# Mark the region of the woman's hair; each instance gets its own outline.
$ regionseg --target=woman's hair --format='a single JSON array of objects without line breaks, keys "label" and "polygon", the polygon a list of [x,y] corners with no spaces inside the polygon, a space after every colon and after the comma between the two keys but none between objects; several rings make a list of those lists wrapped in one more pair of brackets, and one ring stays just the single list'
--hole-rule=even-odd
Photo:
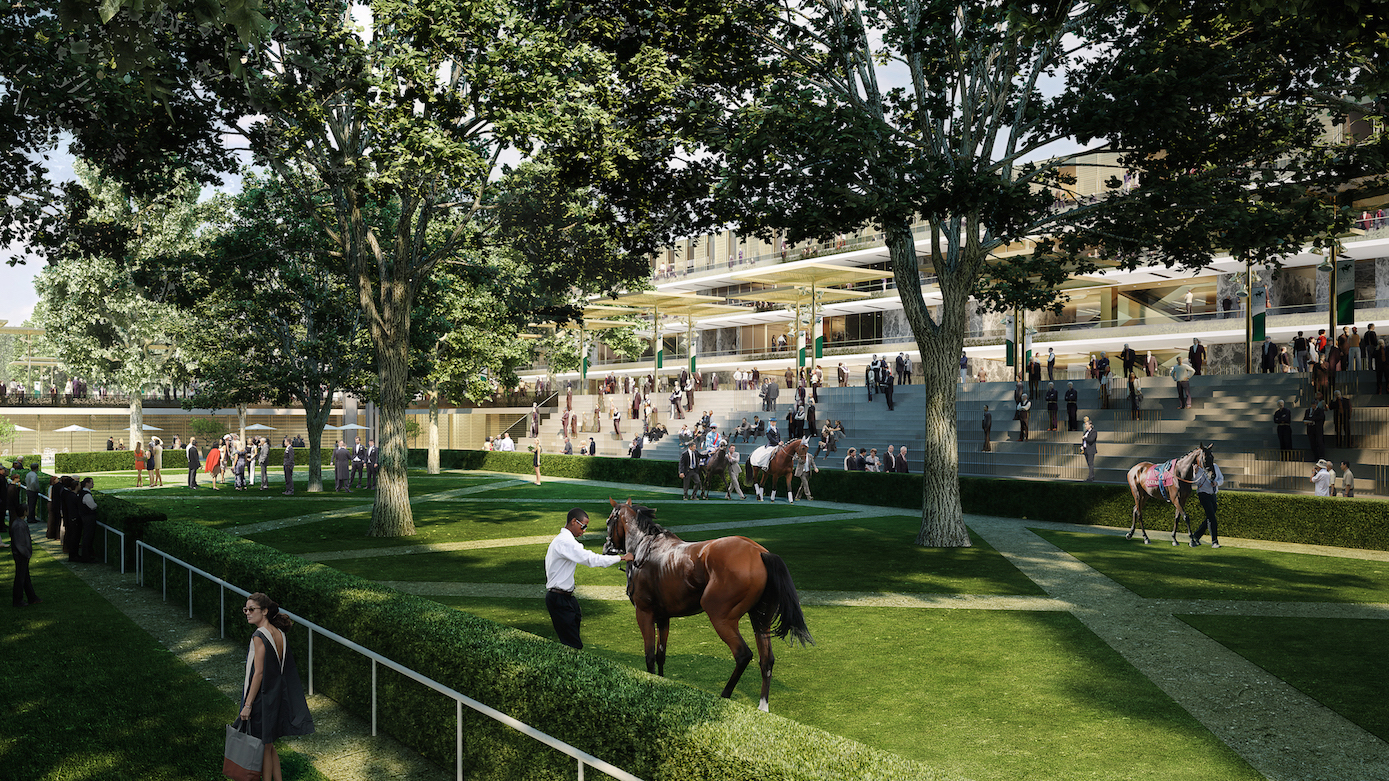
[{"label": "woman's hair", "polygon": [[280,612],[280,606],[264,593],[257,592],[250,595],[247,600],[266,610],[266,619],[274,626],[282,631],[288,630],[293,624],[290,618]]}]

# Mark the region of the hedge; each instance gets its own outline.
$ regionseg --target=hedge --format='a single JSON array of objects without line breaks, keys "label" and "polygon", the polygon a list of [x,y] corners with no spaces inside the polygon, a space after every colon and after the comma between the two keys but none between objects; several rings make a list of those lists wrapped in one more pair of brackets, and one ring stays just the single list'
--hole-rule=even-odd
[{"label": "hedge", "polygon": [[[1389,550],[1389,504],[1379,500],[1352,500],[1291,494],[1223,491],[1218,494],[1217,509],[1222,536],[1376,550]],[[1133,499],[1126,486],[1067,481],[1014,480],[963,476],[959,482],[964,513],[1091,525],[1128,527],[1132,520]],[[920,511],[922,498],[921,475],[823,470],[811,478],[815,497],[822,500],[869,504]],[[636,485],[680,486],[676,462],[625,458],[542,455],[541,470],[544,475],[630,483]],[[441,467],[523,474],[533,473],[531,453],[446,450],[440,452]],[[1170,532],[1174,509],[1166,502],[1150,501],[1145,506],[1144,521],[1152,537],[1153,531]],[[424,466],[427,450],[410,450],[409,465]],[[1190,499],[1186,509],[1193,514],[1193,529],[1203,516],[1195,499]]]},{"label": "hedge", "polygon": [[[936,779],[942,776],[921,764],[619,664],[290,555],[189,522],[161,520],[147,525],[146,540],[155,547],[248,590],[265,592],[292,611],[431,678],[643,778],[676,781],[753,781],[805,779]],[[386,731],[447,769],[455,762],[455,704],[448,698],[379,667],[378,719]],[[574,778],[574,761],[464,707],[464,775],[506,781]],[[315,687],[364,719],[371,717],[370,664],[364,658],[320,637],[314,644]],[[215,625],[218,621],[218,590],[194,579],[194,612]],[[241,640],[250,637],[237,599],[226,600],[226,623]],[[169,565],[169,599],[187,601],[187,579],[176,565]],[[308,669],[305,631],[297,628],[289,635],[302,671]],[[162,587],[158,569],[145,576],[148,585]]]},{"label": "hedge", "polygon": [[[134,451],[106,451],[59,453],[55,454],[55,470],[61,474],[77,474],[93,472],[120,471],[134,471],[135,458]],[[185,450],[165,447],[163,452],[162,471],[187,471],[187,458]],[[283,448],[272,446],[269,464],[273,469],[282,466]],[[309,461],[309,450],[305,448],[295,448],[295,465],[307,465]],[[332,448],[320,448],[320,462],[324,465],[331,465]]]},{"label": "hedge", "polygon": [[9,468],[17,461],[22,461],[27,472],[30,463],[41,463],[41,455],[37,454],[31,454],[29,455],[17,455],[0,457],[0,465]]}]

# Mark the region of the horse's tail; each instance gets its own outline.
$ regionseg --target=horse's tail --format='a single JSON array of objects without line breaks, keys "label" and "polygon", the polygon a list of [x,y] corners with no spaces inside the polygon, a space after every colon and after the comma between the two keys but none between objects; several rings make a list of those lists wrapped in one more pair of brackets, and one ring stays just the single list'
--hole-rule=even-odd
[{"label": "horse's tail", "polygon": [[773,610],[770,634],[802,644],[815,644],[808,628],[790,572],[782,558],[769,552],[763,552],[761,556],[767,572],[767,584],[763,593],[762,601],[770,604]]}]

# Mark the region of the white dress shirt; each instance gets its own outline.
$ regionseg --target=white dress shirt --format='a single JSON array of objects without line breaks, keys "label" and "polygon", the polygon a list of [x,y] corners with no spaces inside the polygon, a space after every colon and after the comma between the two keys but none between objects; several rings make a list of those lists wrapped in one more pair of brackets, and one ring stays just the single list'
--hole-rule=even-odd
[{"label": "white dress shirt", "polygon": [[617,555],[606,555],[593,553],[584,548],[567,528],[560,531],[550,544],[545,557],[546,589],[555,588],[571,592],[575,587],[574,575],[578,563],[591,567],[608,567],[621,561],[621,557]]},{"label": "white dress shirt", "polygon": [[1314,491],[1316,496],[1331,496],[1331,488],[1334,478],[1333,474],[1328,470],[1323,468],[1317,471],[1312,480],[1314,484]]}]

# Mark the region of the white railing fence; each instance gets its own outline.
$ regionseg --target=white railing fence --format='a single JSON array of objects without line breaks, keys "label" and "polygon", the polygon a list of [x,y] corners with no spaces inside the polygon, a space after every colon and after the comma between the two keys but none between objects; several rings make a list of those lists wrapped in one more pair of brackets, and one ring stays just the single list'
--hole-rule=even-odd
[{"label": "white railing fence", "polygon": [[[371,697],[371,735],[377,736],[377,667],[384,666],[453,700],[456,704],[456,772],[458,781],[463,781],[463,732],[464,706],[503,724],[576,760],[578,781],[583,781],[585,767],[591,767],[622,781],[642,781],[635,776],[520,721],[318,625],[300,615],[281,609],[284,613],[308,630],[308,693],[314,694],[314,636],[319,635],[370,659],[372,674]],[[251,593],[137,539],[136,544],[136,572],[139,585],[145,585],[145,553],[152,553],[161,559],[163,599],[168,600],[169,566],[171,562],[187,571],[189,618],[194,618],[193,593],[194,574],[216,584],[219,590],[220,634],[226,638],[226,612],[225,595],[229,591],[246,598]]]}]

